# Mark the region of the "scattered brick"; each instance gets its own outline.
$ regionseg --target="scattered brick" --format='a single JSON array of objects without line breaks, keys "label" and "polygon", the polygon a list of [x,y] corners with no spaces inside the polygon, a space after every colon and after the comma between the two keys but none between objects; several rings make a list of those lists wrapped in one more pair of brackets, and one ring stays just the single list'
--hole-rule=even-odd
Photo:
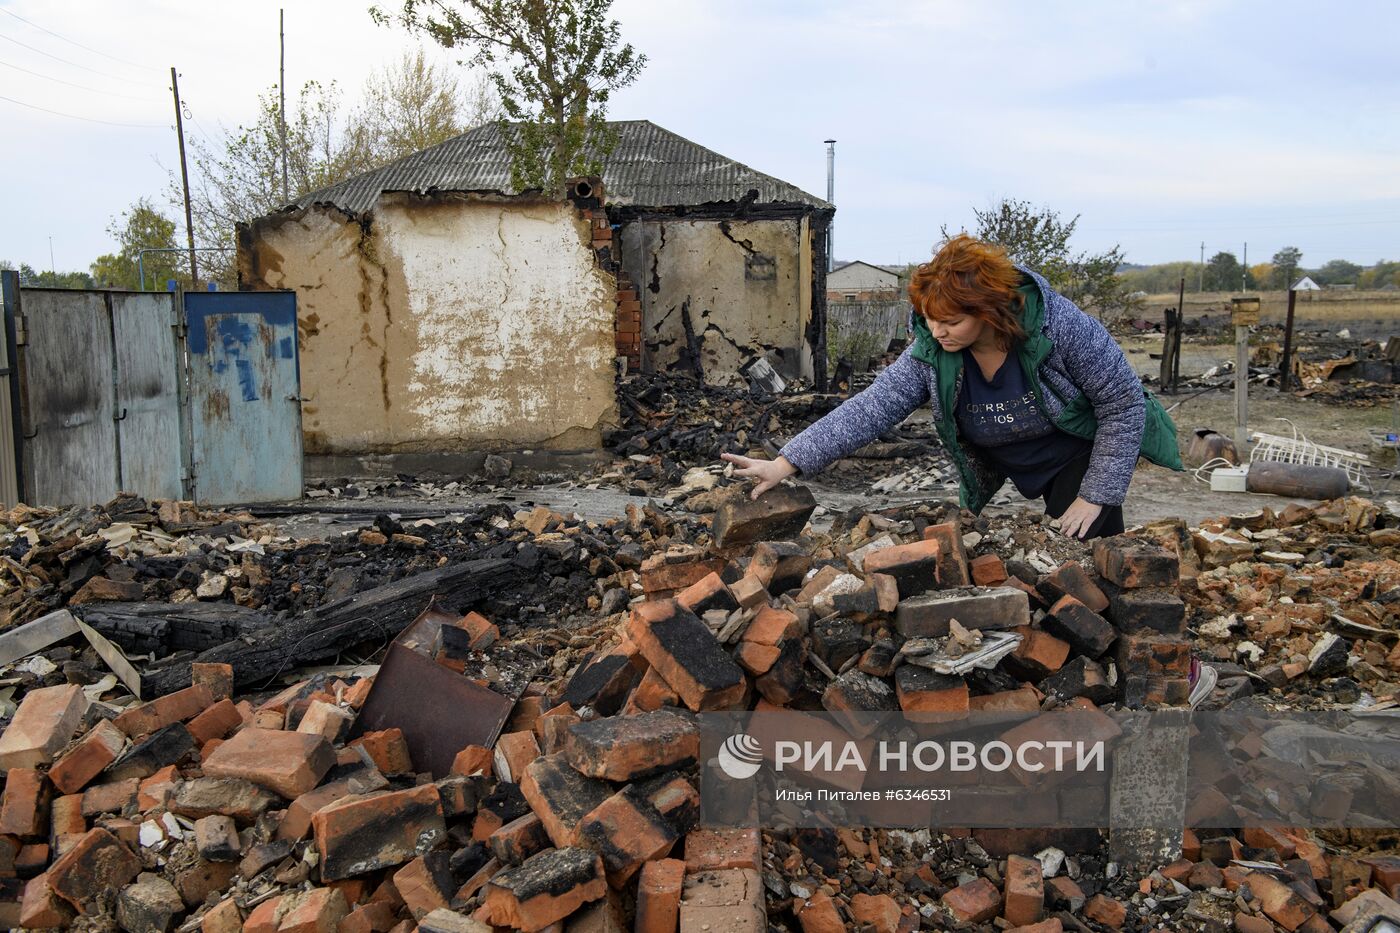
[{"label": "scattered brick", "polygon": [[1005,933],[1065,933],[1060,918],[1051,918],[1034,924],[1016,927],[1006,930]]},{"label": "scattered brick", "polygon": [[895,580],[900,598],[908,598],[934,589],[938,586],[939,542],[932,540],[923,540],[913,543],[883,548],[869,553],[864,560],[865,573],[877,573],[890,576]]},{"label": "scattered brick", "polygon": [[677,929],[679,905],[685,873],[685,862],[677,859],[659,859],[642,865],[638,884],[635,928],[636,933],[673,933]]},{"label": "scattered brick", "polygon": [[760,580],[770,595],[776,597],[800,587],[813,562],[812,557],[802,547],[790,542],[762,542],[755,547],[747,572]]},{"label": "scattered brick", "polygon": [[1096,894],[1087,901],[1084,908],[1084,914],[1087,918],[1116,930],[1121,929],[1126,921],[1126,907],[1122,902],[1102,894]]},{"label": "scattered brick", "polygon": [[82,794],[73,794],[56,797],[53,801],[50,810],[50,834],[56,838],[67,835],[86,833],[87,825],[82,813]]},{"label": "scattered brick", "polygon": [[748,609],[767,605],[771,597],[762,582],[755,577],[746,575],[729,586],[729,591],[738,603],[740,607]]},{"label": "scattered brick", "polygon": [[1022,636],[1022,641],[1009,657],[1008,666],[1023,677],[1034,680],[1039,680],[1059,670],[1069,657],[1070,647],[1068,643],[1041,629],[1028,626],[1017,627],[1014,631]]},{"label": "scattered brick", "polygon": [[900,634],[907,638],[945,636],[950,632],[949,621],[955,618],[965,629],[1007,629],[1030,625],[1029,603],[1025,593],[1009,586],[982,590],[953,590],[932,592],[902,600],[896,612],[895,621]]},{"label": "scattered brick", "polygon": [[493,755],[493,764],[495,773],[499,780],[518,783],[531,762],[539,757],[541,751],[534,733],[529,730],[504,734],[498,739]]},{"label": "scattered brick", "polygon": [[1046,694],[1053,694],[1063,699],[1086,698],[1097,704],[1111,701],[1117,695],[1117,688],[1109,679],[1105,668],[1097,662],[1082,656],[1077,656],[1058,671],[1040,682],[1039,689]]},{"label": "scattered brick", "polygon": [[1110,582],[1126,589],[1149,587],[1175,587],[1179,581],[1179,561],[1175,553],[1159,546],[1126,535],[1094,541],[1093,555],[1098,574]]},{"label": "scattered brick", "polygon": [[137,807],[143,813],[156,808],[165,808],[180,779],[177,769],[173,765],[164,768],[140,782],[138,786]]},{"label": "scattered brick", "polygon": [[48,843],[30,843],[22,846],[14,857],[14,870],[20,877],[31,877],[41,872],[49,863],[51,859],[51,850]]},{"label": "scattered brick", "polygon": [[175,722],[159,729],[133,745],[106,769],[103,776],[109,780],[143,779],[170,765],[178,763],[197,748],[195,740],[183,723]]},{"label": "scattered brick", "polygon": [[82,913],[90,913],[100,902],[110,902],[121,887],[129,883],[141,869],[141,861],[112,834],[99,827],[88,832],[68,851],[57,859],[47,874],[52,891]]},{"label": "scattered brick", "polygon": [[752,869],[710,870],[687,874],[684,880],[679,913],[679,930],[683,933],[723,930],[727,933],[764,933],[768,929],[763,885],[758,872]]},{"label": "scattered brick", "polygon": [[736,656],[740,664],[753,675],[758,676],[770,670],[780,655],[782,642],[800,635],[801,628],[798,618],[786,609],[764,608],[753,618],[744,632]]},{"label": "scattered brick", "polygon": [[51,763],[55,754],[67,744],[77,729],[89,704],[80,685],[66,685],[30,690],[24,697],[9,724],[0,736],[0,771],[22,768],[34,768]]},{"label": "scattered brick", "polygon": [[532,812],[509,822],[493,833],[486,841],[494,859],[505,865],[518,865],[531,856],[550,847],[551,842],[538,816]]},{"label": "scattered brick", "polygon": [[967,714],[970,708],[970,696],[968,686],[962,677],[954,675],[944,675],[925,668],[905,663],[895,671],[896,690],[899,706],[903,711],[911,713],[940,713]]},{"label": "scattered brick", "polygon": [[584,904],[606,896],[607,888],[601,858],[595,853],[578,848],[566,847],[539,853],[518,866],[502,871],[490,880],[485,889],[484,911],[493,925],[511,927],[531,933],[545,928],[571,914]]},{"label": "scattered brick", "polygon": [[48,874],[41,874],[30,880],[25,886],[20,911],[20,925],[26,929],[61,928],[68,928],[75,916],[75,911],[72,905],[57,895],[50,886]]},{"label": "scattered brick", "polygon": [[711,528],[717,547],[724,548],[767,540],[780,540],[795,537],[801,533],[817,504],[809,488],[798,485],[781,485],[766,492],[755,501],[745,496],[728,500],[716,511]]},{"label": "scattered brick", "polygon": [[998,586],[1004,583],[1008,578],[1008,574],[1001,558],[994,554],[985,554],[971,560],[969,568],[973,584],[979,586]]},{"label": "scattered brick", "polygon": [[396,727],[387,730],[368,732],[350,744],[364,748],[376,768],[383,774],[395,774],[413,772],[413,765],[407,743],[401,730]]},{"label": "scattered brick", "polygon": [[893,898],[886,894],[873,895],[862,893],[857,893],[851,897],[851,912],[856,922],[867,926],[872,933],[896,933],[901,917],[899,906]]},{"label": "scattered brick", "polygon": [[315,700],[310,705],[298,724],[296,731],[300,734],[323,737],[328,743],[338,743],[349,733],[354,721],[354,715],[332,703]]},{"label": "scattered brick", "polygon": [[1117,636],[1117,632],[1109,622],[1072,596],[1065,596],[1053,604],[1041,624],[1046,631],[1068,643],[1076,651],[1091,658],[1098,658],[1106,652]]},{"label": "scattered brick", "polygon": [[978,696],[969,697],[969,710],[979,712],[1002,712],[1037,713],[1040,709],[1040,697],[1035,689],[1027,685],[1019,689]]},{"label": "scattered brick", "polygon": [[695,711],[727,709],[737,703],[746,692],[747,684],[744,675],[703,622],[671,599],[641,604],[633,609],[627,625],[627,634],[646,659],[678,694],[687,707]]},{"label": "scattered brick", "polygon": [[923,533],[923,538],[937,543],[939,550],[937,571],[939,585],[945,588],[970,586],[973,582],[970,574],[968,560],[960,529],[956,521],[928,526]]},{"label": "scattered brick", "polygon": [[655,554],[643,562],[640,575],[643,592],[649,599],[664,598],[689,586],[710,574],[723,571],[728,563],[723,558],[682,560],[670,563],[666,554]]},{"label": "scattered brick", "polygon": [[684,854],[688,872],[741,868],[756,869],[762,865],[760,836],[756,829],[722,828],[697,828],[690,831],[685,838]]},{"label": "scattered brick", "polygon": [[447,852],[437,851],[426,853],[412,860],[392,874],[394,885],[414,920],[419,921],[435,910],[446,910],[458,887],[454,882],[449,866],[449,856]]},{"label": "scattered brick", "polygon": [[[681,705],[680,698],[655,668],[649,667],[634,689],[628,700],[628,710],[633,713],[653,711],[667,706],[676,707]],[[562,741],[545,752],[551,754],[562,749]]]},{"label": "scattered brick", "polygon": [[493,775],[492,751],[482,746],[470,745],[456,754],[451,769],[451,773],[462,775],[480,774],[488,777]]},{"label": "scattered brick", "polygon": [[216,702],[190,720],[187,726],[191,735],[201,745],[215,739],[222,739],[243,725],[242,715],[231,699],[226,698]]},{"label": "scattered brick", "polygon": [[582,775],[569,765],[564,754],[539,757],[527,768],[519,790],[539,818],[551,840],[560,848],[576,845],[578,827],[582,819],[612,794],[612,788],[605,782]]},{"label": "scattered brick", "polygon": [[1001,894],[991,882],[984,878],[978,878],[950,890],[942,896],[941,903],[951,911],[956,920],[963,923],[981,923],[996,917],[1001,910],[1002,902]]},{"label": "scattered brick", "polygon": [[335,754],[329,743],[319,735],[247,728],[240,731],[224,743],[205,761],[203,770],[207,776],[242,778],[269,789],[288,799],[292,799],[314,788],[334,764]]},{"label": "scattered brick", "polygon": [[118,757],[125,744],[126,736],[109,721],[101,720],[76,743],[57,759],[49,771],[49,779],[62,794],[73,794],[80,790]]},{"label": "scattered brick", "polygon": [[1121,631],[1128,632],[1151,631],[1166,635],[1183,635],[1186,631],[1186,607],[1182,599],[1173,590],[1156,588],[1142,589],[1121,589],[1110,585],[1108,590],[1109,602],[1108,616]]},{"label": "scattered brick", "polygon": [[1008,857],[1004,882],[1004,904],[1003,915],[1007,922],[1020,927],[1036,923],[1041,920],[1044,907],[1044,882],[1041,863],[1036,859],[1013,855]]},{"label": "scattered brick", "polygon": [[50,794],[48,782],[44,774],[34,769],[22,768],[11,768],[6,776],[3,795],[0,799],[0,833],[23,838],[43,836],[48,832],[48,805]]},{"label": "scattered brick", "polygon": [[1068,561],[1051,573],[1044,576],[1037,582],[1036,587],[1047,605],[1052,605],[1065,596],[1072,596],[1093,611],[1102,614],[1110,605],[1109,599],[1101,588],[1095,584],[1077,561]]},{"label": "scattered brick", "polygon": [[629,655],[617,651],[594,657],[579,666],[559,698],[561,702],[567,702],[577,710],[586,706],[594,708],[604,715],[611,715],[617,711],[642,674],[642,665]]},{"label": "scattered brick", "polygon": [[82,811],[84,816],[90,818],[106,813],[120,813],[126,811],[128,807],[135,808],[140,789],[140,779],[133,778],[125,780],[89,786],[84,792]]},{"label": "scattered brick", "polygon": [[1260,901],[1260,908],[1266,915],[1289,931],[1295,931],[1305,923],[1315,912],[1299,894],[1281,880],[1262,872],[1252,871],[1244,877],[1244,883],[1249,889],[1251,894]]},{"label": "scattered brick", "polygon": [[214,701],[211,690],[206,685],[198,684],[166,695],[127,710],[113,720],[114,725],[128,736],[137,737],[150,734],[167,725],[192,719],[213,705]]},{"label": "scattered brick", "polygon": [[606,718],[574,724],[569,730],[564,749],[566,761],[585,776],[619,782],[629,781],[675,767],[684,767],[695,761],[699,751],[699,735],[693,723],[676,713],[662,710],[632,716]]},{"label": "scattered brick", "polygon": [[739,608],[739,602],[729,590],[718,573],[711,573],[675,595],[675,602],[698,616],[712,610],[718,610],[728,612]]},{"label": "scattered brick", "polygon": [[439,793],[434,785],[428,784],[401,791],[350,796],[317,810],[312,818],[312,827],[321,863],[321,877],[329,881],[401,864],[432,849],[447,834]]},{"label": "scattered brick", "polygon": [[[646,862],[663,857],[668,854],[679,835],[675,828],[637,788],[629,787],[605,800],[581,821],[578,832],[578,844],[600,854],[610,885],[620,889]],[[690,811],[698,810],[698,795],[687,785],[691,798]]]},{"label": "scattered brick", "polygon": [[794,910],[798,917],[803,933],[844,933],[846,926],[837,909],[834,900],[824,893],[817,891],[806,901],[794,905]]}]

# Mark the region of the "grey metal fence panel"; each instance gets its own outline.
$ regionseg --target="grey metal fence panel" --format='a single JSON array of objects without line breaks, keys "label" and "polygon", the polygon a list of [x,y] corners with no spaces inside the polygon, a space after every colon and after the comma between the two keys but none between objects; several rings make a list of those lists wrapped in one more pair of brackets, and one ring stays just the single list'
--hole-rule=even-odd
[{"label": "grey metal fence panel", "polygon": [[302,491],[302,442],[295,298],[294,292],[245,292],[237,293],[189,293],[185,295],[194,496],[198,502],[210,504],[226,504],[299,498]]},{"label": "grey metal fence panel", "polygon": [[49,505],[88,504],[109,501],[118,491],[118,450],[114,428],[113,347],[111,326],[104,293],[68,290],[23,289],[21,308],[26,338],[20,350],[25,436],[23,467],[25,479],[24,499],[29,503]]},{"label": "grey metal fence panel", "polygon": [[181,428],[182,385],[180,377],[181,361],[174,293],[114,293],[110,295],[116,358],[116,421],[121,467],[121,488],[148,498],[177,499],[185,497]]},{"label": "grey metal fence panel", "polygon": [[19,290],[17,272],[0,272],[0,304],[3,308],[3,318],[0,322],[0,506],[13,506],[20,501],[20,483],[19,452],[22,443],[19,439],[17,349],[14,344],[15,316],[18,310]]}]

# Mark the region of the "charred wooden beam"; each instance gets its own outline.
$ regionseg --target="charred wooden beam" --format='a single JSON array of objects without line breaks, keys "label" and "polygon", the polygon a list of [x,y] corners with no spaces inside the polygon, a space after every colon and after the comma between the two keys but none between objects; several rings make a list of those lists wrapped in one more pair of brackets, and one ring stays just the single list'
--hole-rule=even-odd
[{"label": "charred wooden beam", "polygon": [[261,629],[192,655],[173,657],[142,672],[143,692],[153,698],[190,685],[190,662],[225,663],[233,665],[236,686],[243,688],[260,687],[282,673],[303,664],[324,660],[351,646],[366,642],[391,640],[436,598],[439,603],[455,611],[464,611],[494,591],[518,582],[524,570],[507,559],[484,559],[448,565],[360,592],[269,628]]}]

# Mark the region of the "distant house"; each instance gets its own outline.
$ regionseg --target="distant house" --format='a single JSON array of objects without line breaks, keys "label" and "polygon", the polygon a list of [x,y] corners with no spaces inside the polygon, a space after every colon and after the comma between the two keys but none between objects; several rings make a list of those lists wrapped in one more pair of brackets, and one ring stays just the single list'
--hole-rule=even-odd
[{"label": "distant house", "polygon": [[899,275],[891,270],[861,261],[854,261],[837,265],[827,276],[828,301],[844,301],[871,300],[875,298],[887,298],[899,290]]},{"label": "distant house", "polygon": [[1297,291],[1317,291],[1321,288],[1310,277],[1305,276],[1292,286],[1292,290]]},{"label": "distant house", "polygon": [[512,187],[508,146],[495,122],[314,193],[238,228],[240,288],[296,290],[306,452],[313,454],[431,454],[536,448],[595,448],[618,417],[615,369],[682,370],[716,383],[739,379],[742,368],[764,357],[780,374],[826,382],[826,231],[835,209],[816,196],[645,121],[612,122],[617,139],[599,178],[572,180],[565,200]]}]

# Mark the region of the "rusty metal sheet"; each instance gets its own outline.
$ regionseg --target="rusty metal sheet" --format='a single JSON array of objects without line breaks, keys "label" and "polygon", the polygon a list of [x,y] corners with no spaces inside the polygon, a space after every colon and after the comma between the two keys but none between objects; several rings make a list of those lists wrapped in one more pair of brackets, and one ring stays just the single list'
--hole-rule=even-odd
[{"label": "rusty metal sheet", "polygon": [[436,780],[448,775],[455,755],[468,745],[493,746],[514,706],[514,701],[481,686],[396,640],[390,647],[357,720],[357,732],[400,728],[408,745],[414,768],[430,771]]}]

